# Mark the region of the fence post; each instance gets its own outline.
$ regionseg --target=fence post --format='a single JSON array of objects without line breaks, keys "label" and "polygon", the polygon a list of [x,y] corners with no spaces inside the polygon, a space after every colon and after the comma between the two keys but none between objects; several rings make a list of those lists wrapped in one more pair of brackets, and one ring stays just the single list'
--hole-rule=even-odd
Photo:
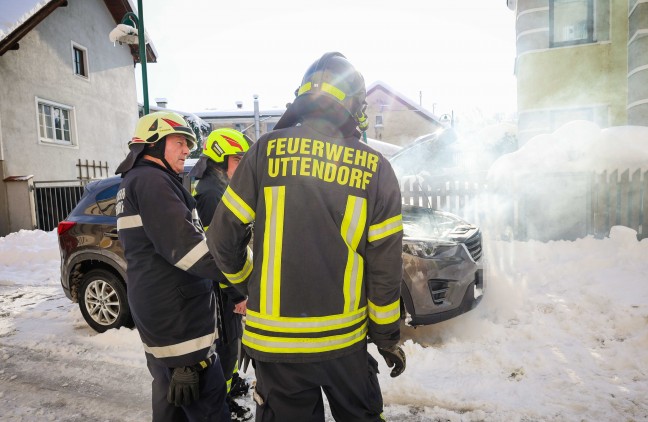
[{"label": "fence post", "polygon": [[630,193],[629,170],[625,170],[621,175],[620,184],[620,192],[619,215],[618,219],[621,226],[631,227],[629,219],[630,211],[630,206],[629,201]]},{"label": "fence post", "polygon": [[635,229],[639,232],[640,221],[641,193],[641,174],[638,168],[632,175],[630,180],[629,193],[629,227]]},{"label": "fence post", "polygon": [[619,205],[618,184],[618,170],[616,170],[610,174],[609,181],[609,218],[608,222],[607,233],[608,233],[612,226],[619,224],[618,219],[619,213],[618,209]]},{"label": "fence post", "polygon": [[639,239],[648,238],[648,170],[643,174],[642,199],[642,210],[641,229]]}]

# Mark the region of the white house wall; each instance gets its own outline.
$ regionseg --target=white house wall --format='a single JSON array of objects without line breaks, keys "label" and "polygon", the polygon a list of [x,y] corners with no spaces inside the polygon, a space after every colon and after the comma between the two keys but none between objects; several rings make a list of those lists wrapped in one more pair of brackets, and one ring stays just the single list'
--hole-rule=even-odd
[{"label": "white house wall", "polygon": [[[58,8],[20,40],[20,48],[0,56],[0,118],[2,122],[0,138],[3,146],[3,177],[33,175],[35,181],[76,179],[78,175],[77,160],[106,161],[111,175],[124,157],[137,120],[137,102],[133,60],[127,45],[113,46],[107,35],[116,25],[103,0],[70,0],[67,7]],[[39,134],[36,98],[74,107],[77,146],[61,146],[39,143]],[[85,79],[74,74],[72,59],[72,42],[87,49],[89,78]]]}]

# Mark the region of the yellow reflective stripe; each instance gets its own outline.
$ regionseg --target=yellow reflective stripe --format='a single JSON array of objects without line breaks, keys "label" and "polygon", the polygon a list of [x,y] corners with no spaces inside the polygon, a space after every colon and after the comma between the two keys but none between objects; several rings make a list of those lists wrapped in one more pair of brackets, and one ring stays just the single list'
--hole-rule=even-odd
[{"label": "yellow reflective stripe", "polygon": [[323,84],[322,82],[321,90],[330,94],[337,98],[339,101],[343,101],[345,99],[346,95],[343,91],[332,85],[325,82]]},{"label": "yellow reflective stripe", "polygon": [[260,313],[278,316],[280,312],[279,306],[280,302],[281,267],[285,200],[285,186],[276,186],[272,187],[265,187],[264,192],[266,215],[264,235],[262,268],[260,286]]},{"label": "yellow reflective stripe", "polygon": [[222,197],[223,202],[231,212],[245,224],[252,222],[255,218],[255,213],[249,205],[247,204],[228,186],[225,192]]},{"label": "yellow reflective stripe", "polygon": [[358,308],[360,300],[363,276],[364,264],[364,260],[356,251],[365,228],[366,222],[366,199],[349,195],[347,201],[346,207],[341,226],[341,235],[347,245],[347,260],[344,277],[344,310],[348,312]]},{"label": "yellow reflective stripe", "polygon": [[343,349],[352,345],[365,339],[367,335],[367,325],[365,322],[362,326],[352,332],[339,335],[317,338],[307,338],[303,337],[291,338],[262,335],[253,333],[246,329],[242,339],[242,343],[247,346],[256,350],[269,353],[315,353]]},{"label": "yellow reflective stripe", "polygon": [[127,229],[132,228],[140,227],[144,224],[142,224],[141,215],[133,215],[129,216],[119,217],[117,220],[117,230]]},{"label": "yellow reflective stripe", "polygon": [[298,91],[297,96],[298,96],[310,90],[312,86],[311,82],[307,82],[307,83],[301,86]]},{"label": "yellow reflective stripe", "polygon": [[266,315],[248,309],[246,315],[246,325],[268,331],[288,333],[311,333],[335,330],[352,326],[361,322],[367,318],[367,307],[362,308],[349,313],[318,317],[286,317]]},{"label": "yellow reflective stripe", "polygon": [[390,218],[380,223],[373,225],[369,227],[368,237],[368,241],[371,242],[384,238],[392,234],[393,234],[403,230],[402,221],[402,217],[400,214]]},{"label": "yellow reflective stripe", "polygon": [[144,350],[157,358],[166,358],[180,356],[201,350],[206,348],[210,348],[214,342],[218,337],[218,332],[216,331],[204,336],[179,343],[165,346],[150,346],[143,344]]},{"label": "yellow reflective stripe", "polygon": [[384,306],[379,306],[368,300],[369,312],[369,318],[374,322],[381,325],[388,324],[392,323],[396,321],[400,318],[400,299],[392,303]]},{"label": "yellow reflective stripe", "polygon": [[190,251],[175,264],[176,267],[182,270],[186,271],[204,256],[204,255],[209,253],[209,250],[205,240],[202,240]]},{"label": "yellow reflective stripe", "polygon": [[246,252],[246,260],[243,267],[239,272],[235,273],[227,273],[223,272],[226,278],[233,284],[238,284],[246,280],[247,277],[249,276],[253,269],[253,264],[252,255],[251,251],[249,247],[247,247]]}]

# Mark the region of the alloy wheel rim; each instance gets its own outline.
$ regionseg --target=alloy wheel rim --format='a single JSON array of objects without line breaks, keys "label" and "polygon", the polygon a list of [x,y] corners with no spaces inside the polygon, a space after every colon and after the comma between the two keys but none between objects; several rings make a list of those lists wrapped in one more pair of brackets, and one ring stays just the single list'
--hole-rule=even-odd
[{"label": "alloy wheel rim", "polygon": [[97,323],[105,326],[113,324],[118,319],[120,308],[120,302],[117,293],[109,283],[104,280],[93,280],[88,286],[85,292],[85,302],[87,310],[91,318]]}]

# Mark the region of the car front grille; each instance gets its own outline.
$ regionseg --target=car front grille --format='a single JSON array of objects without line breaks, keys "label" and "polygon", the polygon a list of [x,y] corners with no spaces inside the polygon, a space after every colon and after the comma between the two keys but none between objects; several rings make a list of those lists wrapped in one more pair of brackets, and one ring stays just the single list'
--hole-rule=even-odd
[{"label": "car front grille", "polygon": [[482,240],[481,231],[478,230],[476,233],[464,242],[469,252],[472,257],[476,262],[480,260],[482,256]]}]

